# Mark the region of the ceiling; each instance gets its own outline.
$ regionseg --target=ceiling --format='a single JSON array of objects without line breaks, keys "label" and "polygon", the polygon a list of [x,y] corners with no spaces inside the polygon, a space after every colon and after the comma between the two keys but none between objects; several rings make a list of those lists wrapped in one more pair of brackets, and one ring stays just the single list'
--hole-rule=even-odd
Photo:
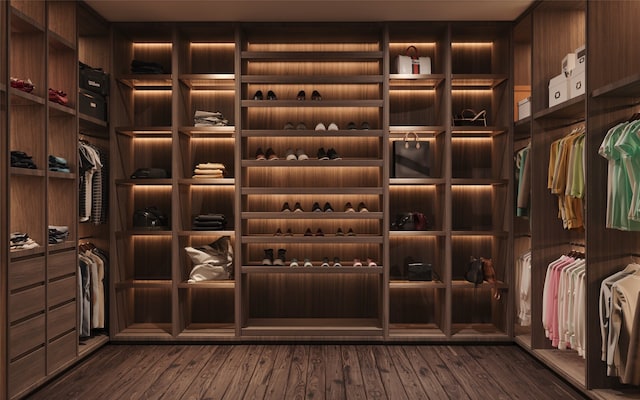
[{"label": "ceiling", "polygon": [[185,22],[222,21],[299,22],[350,21],[354,22],[371,21],[512,21],[524,12],[534,1],[530,0],[341,0],[172,0],[85,0],[85,2],[106,19],[112,22],[151,22],[156,21]]}]

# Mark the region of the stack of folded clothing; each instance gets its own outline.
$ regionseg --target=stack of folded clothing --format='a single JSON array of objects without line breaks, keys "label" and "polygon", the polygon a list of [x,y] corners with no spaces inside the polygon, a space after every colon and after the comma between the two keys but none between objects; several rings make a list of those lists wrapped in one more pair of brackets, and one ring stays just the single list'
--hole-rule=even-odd
[{"label": "stack of folded clothing", "polygon": [[224,118],[223,114],[220,112],[212,112],[206,111],[196,110],[194,116],[194,126],[197,127],[220,126],[226,126],[229,124],[228,120]]},{"label": "stack of folded clothing", "polygon": [[48,244],[54,244],[61,243],[65,241],[69,234],[68,226],[60,226],[48,225]]},{"label": "stack of folded clothing", "polygon": [[135,74],[164,74],[165,72],[163,67],[161,64],[154,62],[148,62],[134,59],[131,63],[131,72]]},{"label": "stack of folded clothing", "polygon": [[36,165],[33,161],[31,156],[30,156],[24,152],[20,151],[11,151],[11,167],[25,168],[32,169],[37,169]]},{"label": "stack of folded clothing", "polygon": [[35,248],[40,246],[39,244],[29,237],[27,233],[19,232],[15,232],[10,234],[10,251],[14,251],[30,249]]},{"label": "stack of folded clothing", "polygon": [[48,159],[49,171],[64,172],[68,173],[71,171],[68,167],[67,161],[65,158],[57,156],[51,155],[49,155]]},{"label": "stack of folded clothing", "polygon": [[216,230],[224,230],[226,227],[226,219],[224,214],[200,214],[194,218],[193,226],[193,230],[203,231]]},{"label": "stack of folded clothing", "polygon": [[195,166],[193,178],[205,179],[216,178],[223,178],[225,169],[225,165],[221,163],[215,163],[210,162],[206,163],[200,163]]}]

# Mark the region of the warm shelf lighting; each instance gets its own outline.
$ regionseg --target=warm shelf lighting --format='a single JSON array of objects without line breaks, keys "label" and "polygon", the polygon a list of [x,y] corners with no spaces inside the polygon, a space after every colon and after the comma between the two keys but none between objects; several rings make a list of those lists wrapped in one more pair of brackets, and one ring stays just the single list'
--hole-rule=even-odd
[{"label": "warm shelf lighting", "polygon": [[469,47],[474,48],[491,47],[493,44],[493,42],[452,42],[451,45],[453,47]]},{"label": "warm shelf lighting", "polygon": [[134,50],[144,49],[146,50],[151,49],[158,50],[162,49],[171,50],[172,46],[172,43],[162,43],[154,42],[148,43],[134,42],[133,45]]},{"label": "warm shelf lighting", "polygon": [[231,49],[235,48],[235,43],[205,42],[191,42],[190,45],[191,48],[201,50],[208,50],[214,48],[225,47]]}]

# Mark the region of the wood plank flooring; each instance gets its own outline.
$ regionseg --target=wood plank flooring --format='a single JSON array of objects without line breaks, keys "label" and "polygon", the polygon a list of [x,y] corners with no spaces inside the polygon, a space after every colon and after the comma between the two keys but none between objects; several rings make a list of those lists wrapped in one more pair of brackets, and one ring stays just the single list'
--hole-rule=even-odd
[{"label": "wood plank flooring", "polygon": [[36,400],[75,399],[126,399],[211,400],[228,399],[392,399],[477,399],[481,400],[522,399],[585,399],[582,395],[518,347],[513,345],[479,345],[471,346],[449,345],[305,344],[287,344],[153,345],[109,344],[27,398]]}]

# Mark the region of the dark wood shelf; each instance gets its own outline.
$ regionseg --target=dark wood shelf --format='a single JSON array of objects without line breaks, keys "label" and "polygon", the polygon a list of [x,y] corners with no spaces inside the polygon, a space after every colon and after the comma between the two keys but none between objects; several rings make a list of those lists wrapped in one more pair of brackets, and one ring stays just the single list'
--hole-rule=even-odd
[{"label": "dark wood shelf", "polygon": [[341,167],[383,167],[384,161],[380,159],[355,159],[343,158],[339,160],[324,160],[312,159],[311,157],[307,160],[287,160],[282,158],[277,160],[242,160],[241,165],[243,167],[258,167],[262,168],[283,167],[293,167],[297,168],[308,167],[320,167],[324,168]]},{"label": "dark wood shelf", "polygon": [[170,138],[172,135],[172,127],[168,126],[161,126],[157,127],[147,126],[142,126],[138,127],[119,127],[115,128],[117,133],[127,135],[133,137],[147,137]]},{"label": "dark wood shelf", "polygon": [[269,107],[306,108],[341,107],[382,107],[384,103],[383,99],[365,100],[326,100],[311,100],[307,101],[293,100],[241,100],[241,107]]},{"label": "dark wood shelf", "polygon": [[306,130],[288,129],[282,129],[280,130],[243,130],[242,135],[244,137],[333,137],[337,138],[344,137],[382,137],[385,133],[381,130],[377,129],[361,130],[363,129],[349,130],[345,129],[335,130],[325,130],[319,131],[307,129]]},{"label": "dark wood shelf", "polygon": [[24,92],[24,91],[11,87],[10,86],[9,92],[11,96],[10,101],[10,105],[25,105],[29,106],[36,105],[45,105],[45,99],[36,94]]},{"label": "dark wood shelf", "polygon": [[446,183],[446,179],[442,178],[396,178],[392,177],[389,179],[390,189],[393,189],[393,186],[402,186],[423,185],[441,185]]},{"label": "dark wood shelf", "polygon": [[508,80],[508,76],[503,74],[451,74],[451,82],[452,90],[461,90],[470,89],[474,90],[491,89],[495,88]]},{"label": "dark wood shelf", "polygon": [[509,130],[507,127],[486,126],[452,126],[451,129],[452,135],[455,137],[491,137],[505,133]]},{"label": "dark wood shelf", "polygon": [[179,76],[179,80],[188,87],[193,90],[235,90],[235,74],[231,73],[223,73],[221,74],[183,74]]},{"label": "dark wood shelf", "polygon": [[178,288],[183,289],[234,289],[236,285],[234,280],[211,280],[207,281],[200,281],[192,283],[184,282],[178,283]]},{"label": "dark wood shelf", "polygon": [[389,288],[394,289],[444,289],[448,286],[444,283],[436,280],[432,281],[416,281],[402,280],[390,279],[389,284]]},{"label": "dark wood shelf", "polygon": [[188,126],[184,126],[179,128],[179,132],[188,135],[192,137],[205,138],[232,138],[236,131],[236,126],[218,126],[202,127]]},{"label": "dark wood shelf", "polygon": [[133,89],[156,90],[170,90],[172,87],[172,74],[132,74],[130,75],[125,75],[118,77],[117,81]]},{"label": "dark wood shelf", "polygon": [[389,74],[389,89],[392,90],[433,90],[439,87],[446,79],[444,74]]},{"label": "dark wood shelf", "polygon": [[53,31],[49,30],[48,33],[49,47],[58,50],[64,51],[68,51],[72,52],[76,50],[76,45],[72,42]]},{"label": "dark wood shelf", "polygon": [[153,288],[158,289],[172,288],[173,284],[171,280],[154,279],[154,280],[133,279],[131,280],[127,280],[114,283],[116,289],[127,289],[131,288],[136,289],[136,288],[145,289]]},{"label": "dark wood shelf", "polygon": [[393,125],[389,127],[389,134],[391,138],[403,138],[408,133],[415,133],[419,135],[426,135],[430,137],[435,137],[441,134],[446,132],[446,127],[439,125],[434,126],[422,125]]},{"label": "dark wood shelf", "polygon": [[598,98],[602,97],[611,98],[640,98],[640,73],[637,73],[596,89],[592,91],[592,98]]},{"label": "dark wood shelf", "polygon": [[383,241],[383,237],[379,235],[363,234],[357,234],[353,236],[346,235],[342,236],[338,236],[333,232],[327,232],[322,236],[305,236],[301,233],[298,233],[293,236],[274,236],[273,234],[267,235],[250,235],[242,236],[242,242],[247,244],[252,243],[272,244],[281,243],[286,243],[291,244],[295,243],[306,244],[350,244],[381,244]]},{"label": "dark wood shelf", "polygon": [[366,195],[379,195],[383,194],[383,188],[379,187],[349,187],[345,188],[341,187],[243,187],[241,190],[241,194],[246,195],[281,195],[296,194],[303,195],[307,194],[311,195],[316,194],[324,195],[331,194],[343,194]]},{"label": "dark wood shelf", "polygon": [[160,186],[172,185],[172,179],[168,178],[161,179],[116,179],[115,182],[116,185],[131,186],[139,185]]},{"label": "dark wood shelf", "polygon": [[24,33],[32,33],[37,32],[44,33],[45,27],[34,19],[13,7],[9,7],[10,12],[9,15],[9,19],[11,23],[11,32]]},{"label": "dark wood shelf", "polygon": [[533,118],[536,120],[554,119],[566,121],[567,120],[577,122],[581,121],[585,119],[585,102],[586,96],[584,94],[568,100],[567,101],[549,108],[534,113]]},{"label": "dark wood shelf", "polygon": [[413,230],[389,230],[389,236],[392,237],[432,237],[430,236],[441,237],[446,236],[446,232],[442,230],[419,230],[421,231]]},{"label": "dark wood shelf", "polygon": [[196,185],[207,186],[235,186],[235,178],[207,178],[209,179],[201,178],[182,178],[178,180],[178,184],[185,185],[191,185],[198,186]]},{"label": "dark wood shelf", "polygon": [[177,232],[178,236],[186,237],[193,236],[226,236],[235,237],[235,231],[227,229],[225,230],[208,230],[204,231],[200,230],[182,230]]},{"label": "dark wood shelf", "polygon": [[[242,266],[242,274],[250,274],[255,273],[266,274],[343,274],[347,273],[352,274],[374,274],[381,275],[384,271],[381,266],[373,267],[366,266],[360,267],[347,266],[337,267],[320,267],[321,261],[312,261],[314,267],[291,267],[287,265],[283,266]],[[353,263],[349,260],[349,264]]]},{"label": "dark wood shelf", "polygon": [[45,175],[45,170],[41,169],[17,168],[19,167],[10,167],[10,173],[12,177],[15,176],[39,177],[44,177]]},{"label": "dark wood shelf", "polygon": [[[381,84],[384,80],[384,75],[376,75],[243,75],[241,79],[243,83],[269,83],[281,85],[290,84],[355,84]],[[306,100],[301,100],[293,99],[301,104],[307,102],[320,102],[325,100],[313,100],[309,98]]]},{"label": "dark wood shelf", "polygon": [[343,212],[339,211],[327,212],[314,212],[310,211],[302,212],[283,212],[241,212],[241,218],[247,220],[256,220],[261,219],[272,220],[276,220],[280,219],[285,220],[318,219],[327,220],[331,219],[350,220],[383,220],[383,212]]},{"label": "dark wood shelf", "polygon": [[382,61],[384,55],[382,51],[373,51],[369,52],[355,51],[291,51],[241,51],[241,58],[244,60],[261,60],[284,61],[306,61],[325,62],[348,61]]},{"label": "dark wood shelf", "polygon": [[76,116],[76,110],[70,106],[66,106],[50,101],[48,102],[50,113],[50,115],[54,117],[67,116]]}]

